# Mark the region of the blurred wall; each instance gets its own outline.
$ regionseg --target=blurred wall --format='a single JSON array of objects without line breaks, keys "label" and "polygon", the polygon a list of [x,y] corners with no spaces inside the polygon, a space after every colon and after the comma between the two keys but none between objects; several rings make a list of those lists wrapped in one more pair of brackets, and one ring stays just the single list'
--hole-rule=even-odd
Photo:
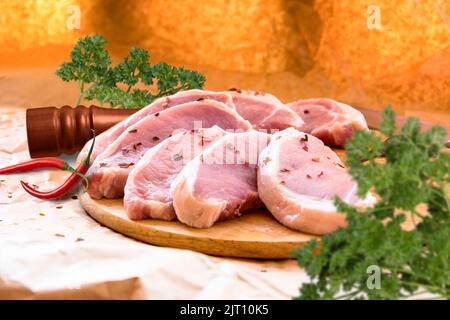
[{"label": "blurred wall", "polygon": [[[280,96],[284,100],[322,96],[335,98],[354,105],[379,109],[391,103],[398,112],[406,109],[450,112],[450,4],[448,0],[270,0],[142,0],[138,1],[114,0],[21,0],[1,0],[0,5],[0,68],[47,66],[54,67],[66,59],[71,47],[80,36],[97,33],[104,35],[111,44],[111,51],[119,58],[132,46],[140,46],[149,50],[155,62],[161,60],[198,69],[207,75],[209,89],[223,89],[237,87],[268,91]],[[67,20],[71,15],[67,8],[73,5],[79,6],[81,15],[80,31],[67,28]],[[379,21],[373,18],[379,10]],[[374,21],[380,23],[379,28],[373,26]]]}]

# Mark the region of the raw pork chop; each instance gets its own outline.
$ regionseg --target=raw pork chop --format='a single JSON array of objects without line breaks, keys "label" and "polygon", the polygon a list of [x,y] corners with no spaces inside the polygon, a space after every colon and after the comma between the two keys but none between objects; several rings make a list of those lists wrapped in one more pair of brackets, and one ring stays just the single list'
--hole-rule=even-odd
[{"label": "raw pork chop", "polygon": [[329,99],[310,99],[306,100],[300,100],[288,104],[289,107],[302,117],[305,123],[299,130],[311,134],[320,139],[326,144],[332,146],[343,146],[356,130],[367,130],[368,126],[362,113],[348,105]]},{"label": "raw pork chop", "polygon": [[240,215],[247,210],[260,207],[262,204],[258,196],[256,180],[257,159],[260,151],[267,145],[270,135],[261,132],[254,131],[242,133],[228,134],[213,144],[187,164],[172,184],[171,189],[173,197],[173,203],[177,217],[180,221],[190,226],[200,228],[208,228],[218,221],[232,218]]},{"label": "raw pork chop", "polygon": [[346,225],[345,215],[337,213],[333,201],[336,196],[351,204],[358,206],[368,206],[374,202],[374,198],[370,195],[364,200],[357,197],[357,186],[348,173],[338,156],[320,140],[311,135],[290,128],[272,136],[270,144],[261,153],[259,158],[258,183],[258,190],[260,198],[276,219],[289,228],[314,234],[326,234]]},{"label": "raw pork chop", "polygon": [[217,125],[224,129],[245,131],[251,129],[250,123],[242,118],[235,110],[220,102],[206,99],[199,101],[185,103],[145,117],[133,125],[129,127],[101,154],[97,158],[89,171],[89,187],[88,192],[91,197],[97,199],[102,197],[111,198],[121,198],[124,194],[124,188],[127,177],[132,168],[140,159],[147,150],[173,134],[178,133],[177,130],[206,128]]},{"label": "raw pork chop", "polygon": [[260,92],[239,90],[233,89],[229,91],[233,98],[233,102],[238,113],[245,119],[249,120],[255,130],[264,129],[269,130],[266,132],[276,132],[290,127],[299,128],[304,124],[302,118],[286,106],[274,96],[270,94]]},{"label": "raw pork chop", "polygon": [[[171,96],[163,97],[156,100],[154,102],[138,111],[132,115],[96,137],[96,142],[91,159],[92,163],[98,155],[102,152],[124,131],[130,126],[134,124],[146,116],[183,103],[195,101],[199,99],[210,99],[222,102],[233,108],[234,108],[231,95],[225,92],[216,92],[193,89],[194,90],[182,91]],[[85,158],[90,146],[90,142],[88,142],[78,156],[79,161]]]},{"label": "raw pork chop", "polygon": [[147,218],[167,220],[172,220],[176,218],[175,212],[172,205],[172,196],[170,192],[170,186],[172,182],[188,161],[204,150],[209,145],[224,136],[227,132],[216,126],[212,128],[184,131],[166,139],[157,145],[148,150],[129,175],[125,188],[124,205],[129,217],[134,220],[147,219]]}]

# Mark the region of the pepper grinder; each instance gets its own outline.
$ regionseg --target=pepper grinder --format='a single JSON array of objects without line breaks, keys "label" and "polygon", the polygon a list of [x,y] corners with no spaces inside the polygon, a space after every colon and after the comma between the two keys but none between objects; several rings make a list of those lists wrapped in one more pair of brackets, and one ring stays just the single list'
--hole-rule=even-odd
[{"label": "pepper grinder", "polygon": [[103,132],[137,111],[137,109],[113,109],[103,108],[92,105],[88,107],[81,105],[74,108],[66,105],[60,108],[54,107],[31,108],[26,110],[26,123],[29,151],[31,158],[51,156],[56,156],[62,154],[71,154],[82,149],[86,142],[91,139],[93,135],[91,129],[95,130],[95,134],[97,135]]}]

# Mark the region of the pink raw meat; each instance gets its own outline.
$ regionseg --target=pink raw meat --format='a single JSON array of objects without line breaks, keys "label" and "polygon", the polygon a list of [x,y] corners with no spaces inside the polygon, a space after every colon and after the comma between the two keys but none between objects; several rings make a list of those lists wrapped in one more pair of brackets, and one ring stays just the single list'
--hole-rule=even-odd
[{"label": "pink raw meat", "polygon": [[[147,116],[171,107],[185,103],[195,101],[199,99],[210,99],[219,101],[224,103],[232,108],[234,108],[231,95],[225,92],[216,92],[194,89],[192,90],[182,91],[170,96],[159,98],[149,105],[141,109],[132,115],[96,137],[96,142],[93,153],[91,157],[91,164],[98,155],[102,152],[123,132],[130,126]],[[85,158],[90,146],[90,140],[81,151],[78,157],[79,161]]]},{"label": "pink raw meat", "polygon": [[356,130],[368,130],[367,122],[361,112],[350,106],[330,99],[308,99],[306,100],[299,100],[286,105],[302,117],[305,123],[299,130],[310,134],[322,140],[326,145],[335,146],[343,146],[346,142],[353,134]]},{"label": "pink raw meat", "polygon": [[128,128],[115,140],[109,145],[107,149],[98,156],[89,170],[89,186],[88,193],[93,199],[108,198],[118,198],[123,197],[125,184],[129,173],[147,150],[156,145],[168,137],[179,132],[176,130],[207,128],[216,125],[227,130],[238,130],[245,131],[251,129],[250,123],[242,118],[236,111],[223,103],[213,100],[204,100],[186,103],[147,116]]},{"label": "pink raw meat", "polygon": [[303,121],[301,117],[287,107],[279,100],[271,94],[253,91],[241,90],[231,90],[230,92],[233,98],[233,102],[238,113],[245,119],[249,120],[255,130],[264,129],[270,133],[276,132],[290,127],[299,128],[303,125]]},{"label": "pink raw meat", "polygon": [[338,228],[347,226],[344,214],[337,213],[333,201],[336,195],[346,202],[358,206],[367,206],[374,203],[374,198],[370,194],[364,199],[360,199],[357,195],[357,184],[348,173],[338,156],[320,140],[311,135],[290,128],[273,135],[270,144],[260,153],[258,176],[258,191],[261,199],[269,210],[278,221],[289,228],[313,234],[324,234],[332,232]]},{"label": "pink raw meat", "polygon": [[172,182],[178,174],[190,160],[205,149],[205,148],[225,135],[225,131],[215,125],[213,128],[184,131],[170,137],[148,150],[129,175],[125,188],[124,205],[129,217],[134,220],[149,219],[147,218],[166,220],[172,220],[176,218],[172,203],[172,196],[170,192],[170,186]]},{"label": "pink raw meat", "polygon": [[247,210],[260,207],[262,205],[257,193],[256,180],[257,159],[260,151],[267,145],[270,135],[259,132],[254,131],[242,133],[228,134],[213,144],[187,164],[172,184],[171,189],[175,211],[178,219],[187,225],[198,228],[209,228],[217,221],[229,219],[240,215]]}]

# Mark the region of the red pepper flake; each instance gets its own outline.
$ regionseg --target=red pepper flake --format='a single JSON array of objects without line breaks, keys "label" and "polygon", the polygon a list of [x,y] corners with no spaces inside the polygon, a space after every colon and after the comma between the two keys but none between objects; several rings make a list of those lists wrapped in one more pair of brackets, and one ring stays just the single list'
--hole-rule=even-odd
[{"label": "red pepper flake", "polygon": [[335,163],[336,165],[342,168],[345,168],[345,166],[343,166],[343,165],[339,163]]},{"label": "red pepper flake", "polygon": [[61,204],[59,204],[54,207],[57,209],[59,209],[63,208],[63,205]]},{"label": "red pepper flake", "polygon": [[324,174],[324,172],[322,170],[318,176],[319,177],[323,176]]},{"label": "red pepper flake", "polygon": [[158,117],[160,113],[158,112],[153,115],[156,117]]},{"label": "red pepper flake", "polygon": [[79,237],[74,241],[77,242],[85,241],[86,240],[80,237]]},{"label": "red pepper flake", "polygon": [[127,131],[130,133],[136,133],[137,131],[137,129],[133,129],[131,130]]},{"label": "red pepper flake", "polygon": [[300,140],[300,141],[305,142],[309,141],[308,140],[308,136],[306,133]]},{"label": "red pepper flake", "polygon": [[312,176],[308,174],[305,176],[309,179],[312,179]]},{"label": "red pepper flake", "polygon": [[79,197],[75,195],[71,197],[73,200],[77,200],[78,198]]},{"label": "red pepper flake", "polygon": [[106,163],[100,163],[99,166],[100,168],[105,167],[107,167],[108,164]]},{"label": "red pepper flake", "polygon": [[309,150],[308,146],[304,145],[306,146],[304,146],[301,148],[307,152],[309,151]]},{"label": "red pepper flake", "polygon": [[119,166],[121,168],[129,168],[129,167],[134,165],[134,163],[132,162],[128,163],[119,163],[118,167]]},{"label": "red pepper flake", "polygon": [[302,112],[305,114],[309,114],[309,110],[306,109]]},{"label": "red pepper flake", "polygon": [[156,136],[155,135],[152,139],[154,142],[155,140],[155,142],[160,140],[160,138]]},{"label": "red pepper flake", "polygon": [[268,165],[266,164],[272,160],[270,157],[266,157],[263,161],[264,165]]},{"label": "red pepper flake", "polygon": [[124,148],[121,150],[123,155],[125,155],[130,151],[128,149]]},{"label": "red pepper flake", "polygon": [[201,101],[205,100],[205,98],[199,98],[195,101]]},{"label": "red pepper flake", "polygon": [[55,233],[54,236],[59,237],[65,237],[65,235],[57,233]]},{"label": "red pepper flake", "polygon": [[320,158],[318,157],[310,159],[314,162],[320,162]]},{"label": "red pepper flake", "polygon": [[279,171],[281,172],[290,172],[290,170],[286,168],[284,168]]},{"label": "red pepper flake", "polygon": [[331,160],[331,158],[329,156],[325,157],[329,160]]},{"label": "red pepper flake", "polygon": [[280,183],[281,185],[285,185],[287,183],[283,180],[281,180]]},{"label": "red pepper flake", "polygon": [[242,93],[242,90],[234,88],[231,88],[227,91],[234,91],[238,93]]}]

